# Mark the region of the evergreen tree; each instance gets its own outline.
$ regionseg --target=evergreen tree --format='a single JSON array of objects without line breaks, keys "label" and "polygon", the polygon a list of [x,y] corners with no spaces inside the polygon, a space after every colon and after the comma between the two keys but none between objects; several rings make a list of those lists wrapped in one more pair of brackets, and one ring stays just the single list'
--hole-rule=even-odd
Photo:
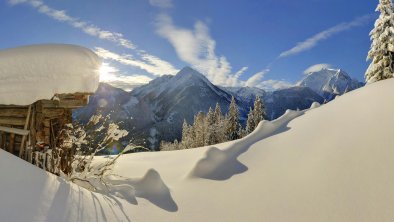
[{"label": "evergreen tree", "polygon": [[219,103],[216,103],[215,111],[214,115],[215,119],[215,123],[217,124],[221,122],[223,118],[221,110]]},{"label": "evergreen tree", "polygon": [[254,119],[253,112],[252,108],[250,106],[250,110],[248,114],[247,122],[245,131],[246,134],[250,134],[255,128],[256,127]]},{"label": "evergreen tree", "polygon": [[213,111],[211,107],[210,106],[206,119],[205,124],[206,124],[205,128],[206,130],[205,145],[212,145],[216,143],[216,135],[215,118],[215,114]]},{"label": "evergreen tree", "polygon": [[225,130],[225,118],[223,117],[219,103],[216,103],[215,112],[214,114],[215,118],[215,124],[214,128],[215,132],[215,142],[212,144],[216,144],[224,142],[228,141],[227,140],[227,138]]},{"label": "evergreen tree", "polygon": [[373,60],[365,74],[366,82],[370,83],[394,77],[394,14],[394,10],[392,0],[381,0],[376,10],[380,12],[380,16],[375,23],[375,27],[370,34],[372,42],[371,48],[368,54],[367,59]]},{"label": "evergreen tree", "polygon": [[233,96],[232,98],[226,120],[226,134],[228,138],[228,140],[235,140],[239,138],[239,110],[236,104],[235,99]]},{"label": "evergreen tree", "polygon": [[256,128],[261,121],[265,119],[266,116],[265,107],[260,97],[261,96],[256,96],[255,102],[254,104],[253,115],[254,127],[252,131]]},{"label": "evergreen tree", "polygon": [[192,148],[193,142],[192,132],[192,128],[191,126],[187,124],[186,120],[185,119],[183,124],[182,131],[182,145],[185,149]]},{"label": "evergreen tree", "polygon": [[194,124],[193,127],[195,135],[194,140],[193,147],[201,147],[205,145],[206,130],[205,127],[205,116],[204,112],[199,112],[195,118]]}]

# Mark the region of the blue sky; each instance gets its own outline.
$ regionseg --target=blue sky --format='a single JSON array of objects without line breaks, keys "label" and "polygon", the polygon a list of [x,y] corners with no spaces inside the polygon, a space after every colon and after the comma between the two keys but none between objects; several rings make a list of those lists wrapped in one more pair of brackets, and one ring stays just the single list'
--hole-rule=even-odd
[{"label": "blue sky", "polygon": [[353,77],[361,80],[368,65],[365,59],[370,46],[369,33],[378,15],[374,12],[378,1],[338,0],[246,0],[124,0],[112,1],[98,0],[70,1],[56,0],[3,0],[0,4],[0,25],[2,29],[0,37],[0,49],[15,47],[23,45],[45,43],[62,43],[83,45],[95,51],[104,59],[103,80],[128,90],[164,74],[174,74],[185,66],[191,66],[204,73],[214,84],[232,86],[253,86],[269,89],[273,89],[288,86],[301,79],[305,70],[312,65],[330,66],[344,69]]}]

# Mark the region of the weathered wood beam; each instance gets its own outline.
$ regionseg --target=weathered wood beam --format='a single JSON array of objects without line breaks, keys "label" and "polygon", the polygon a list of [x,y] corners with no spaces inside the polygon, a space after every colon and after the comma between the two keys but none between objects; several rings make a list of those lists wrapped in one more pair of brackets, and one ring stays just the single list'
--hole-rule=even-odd
[{"label": "weathered wood beam", "polygon": [[0,108],[0,117],[15,117],[26,118],[28,111],[28,109],[22,108]]},{"label": "weathered wood beam", "polygon": [[[25,153],[25,148],[26,136],[28,135],[24,135],[22,138],[22,139],[19,151],[19,156],[21,159],[24,151]],[[25,128],[23,129],[27,131],[29,125],[31,112],[32,108],[32,105],[30,105],[28,109],[28,112],[26,120],[24,127]]]},{"label": "weathered wood beam", "polygon": [[29,134],[29,132],[30,131],[21,129],[6,127],[0,126],[0,132],[11,133],[13,133],[17,135],[25,136]]},{"label": "weathered wood beam", "polygon": [[9,142],[9,146],[8,151],[12,154],[14,154],[14,148],[15,138],[15,134],[11,133],[10,136]]},{"label": "weathered wood beam", "polygon": [[81,100],[43,100],[41,101],[43,110],[44,109],[47,108],[63,108],[70,109],[79,108],[87,105],[87,100],[85,100],[81,99]]},{"label": "weathered wood beam", "polygon": [[24,126],[25,124],[25,118],[9,117],[0,117],[0,125],[5,125],[20,126]]},{"label": "weathered wood beam", "polygon": [[64,109],[43,109],[42,112],[45,118],[50,118],[48,119],[57,118],[61,116],[64,115]]}]

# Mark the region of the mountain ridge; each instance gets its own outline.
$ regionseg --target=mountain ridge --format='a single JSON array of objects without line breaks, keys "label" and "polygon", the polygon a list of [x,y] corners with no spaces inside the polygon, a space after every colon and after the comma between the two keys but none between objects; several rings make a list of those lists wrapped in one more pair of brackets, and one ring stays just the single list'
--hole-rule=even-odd
[{"label": "mountain ridge", "polygon": [[285,89],[269,92],[258,88],[246,87],[222,87],[212,84],[204,75],[189,67],[185,67],[176,76],[166,75],[157,78],[145,85],[138,87],[129,93],[108,84],[101,83],[98,90],[91,98],[88,105],[75,111],[73,117],[80,122],[87,123],[92,115],[99,114],[107,117],[95,127],[97,128],[111,121],[117,123],[124,129],[129,130],[129,136],[125,137],[123,143],[126,144],[130,142],[153,149],[157,149],[161,140],[172,141],[181,137],[182,124],[185,119],[189,124],[193,123],[194,117],[200,111],[207,112],[210,107],[214,108],[218,102],[224,114],[227,110],[233,95],[240,110],[240,117],[242,124],[246,119],[249,108],[253,106],[254,100],[257,95],[262,97],[267,110],[267,116],[271,120],[281,116],[287,109],[300,110],[308,108],[314,102],[324,103],[327,99],[308,87],[298,85]]}]

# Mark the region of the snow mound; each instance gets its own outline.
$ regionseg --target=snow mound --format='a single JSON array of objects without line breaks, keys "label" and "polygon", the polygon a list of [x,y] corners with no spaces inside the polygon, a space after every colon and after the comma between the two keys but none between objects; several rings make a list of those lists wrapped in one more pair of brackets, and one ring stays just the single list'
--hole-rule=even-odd
[{"label": "snow mound", "polygon": [[0,149],[0,211],[1,221],[36,222],[42,221],[55,222],[84,221],[131,221],[125,209],[129,203],[121,199],[90,192],[74,184],[69,183],[30,164]]},{"label": "snow mound", "polygon": [[92,93],[96,91],[99,81],[99,70],[101,62],[98,56],[90,50],[79,46],[71,45],[51,44],[53,45],[35,45],[8,49],[0,51],[0,104],[28,105],[42,99],[51,99],[56,93]]},{"label": "snow mound", "polygon": [[253,133],[244,138],[234,142],[229,146],[222,150],[215,147],[209,148],[204,158],[198,161],[191,173],[191,177],[197,177],[215,180],[226,180],[232,177],[233,175],[245,172],[248,168],[237,160],[237,159],[241,154],[245,152],[254,144],[259,141],[271,136],[288,130],[287,124],[292,120],[304,114],[304,111],[295,111],[287,110],[283,116],[271,122],[267,121],[262,121]]},{"label": "snow mound", "polygon": [[321,105],[321,104],[317,102],[313,102],[310,108],[311,109],[315,109],[320,107]]}]

